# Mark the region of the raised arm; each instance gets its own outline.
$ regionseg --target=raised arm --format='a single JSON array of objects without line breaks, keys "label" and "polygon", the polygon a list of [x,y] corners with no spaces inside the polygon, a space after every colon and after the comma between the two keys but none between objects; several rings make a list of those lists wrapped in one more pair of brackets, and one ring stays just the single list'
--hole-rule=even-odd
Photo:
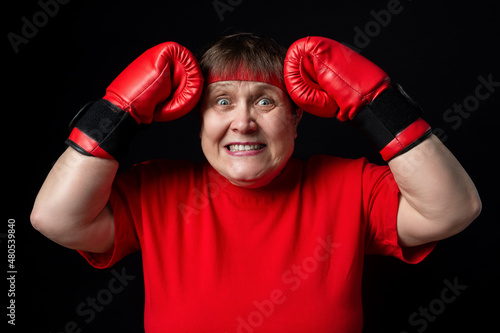
[{"label": "raised arm", "polygon": [[55,242],[69,248],[99,253],[107,251],[112,246],[114,239],[114,228],[112,210],[107,205],[112,185],[119,163],[113,159],[103,159],[84,155],[69,147],[59,158],[47,176],[37,196],[31,215],[31,220],[33,227]]},{"label": "raised arm", "polygon": [[175,119],[189,112],[197,103],[201,94],[203,83],[201,71],[195,58],[185,47],[173,42],[166,42],[149,49],[128,66],[109,86],[104,97],[85,108],[75,117],[73,129],[66,143],[70,146],[60,157],[51,170],[37,196],[31,216],[33,226],[50,239],[64,246],[74,249],[100,253],[105,252],[112,247],[114,239],[114,223],[112,210],[108,203],[118,166],[117,160],[128,150],[128,144],[139,124],[155,121],[166,121]]},{"label": "raised arm", "polygon": [[349,121],[361,130],[372,142],[390,166],[401,193],[400,205],[398,211],[398,235],[401,245],[414,246],[446,238],[460,232],[475,219],[481,210],[481,203],[474,184],[460,164],[451,153],[435,136],[431,135],[431,128],[421,117],[421,110],[399,86],[392,84],[387,74],[370,61],[341,44],[333,40],[321,37],[308,37],[297,41],[289,48],[285,62],[285,83],[292,98],[298,106],[309,112],[322,117],[336,117],[342,121]]},{"label": "raised arm", "polygon": [[475,186],[465,170],[453,155],[441,142],[436,136],[431,136],[420,144],[407,152],[389,161],[389,165],[401,192],[400,206],[398,212],[398,235],[401,245],[408,246],[413,246],[450,237],[466,228],[479,214],[481,210],[481,201]]}]

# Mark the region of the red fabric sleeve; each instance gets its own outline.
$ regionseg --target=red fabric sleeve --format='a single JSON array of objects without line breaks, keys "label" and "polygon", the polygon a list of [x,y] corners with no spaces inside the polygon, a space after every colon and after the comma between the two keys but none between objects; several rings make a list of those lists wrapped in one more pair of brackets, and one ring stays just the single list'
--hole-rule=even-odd
[{"label": "red fabric sleeve", "polygon": [[400,193],[399,189],[392,173],[388,167],[370,164],[366,164],[363,173],[363,197],[367,221],[367,228],[365,246],[365,254],[373,254],[390,255],[408,263],[415,264],[421,262],[434,248],[437,242],[433,242],[414,247],[401,247],[398,241],[397,224],[397,217]]},{"label": "red fabric sleeve", "polygon": [[132,170],[119,175],[116,177],[110,197],[109,202],[112,208],[115,228],[115,238],[112,250],[105,253],[93,253],[85,251],[78,251],[93,267],[101,269],[108,268],[112,266],[127,255],[140,249],[140,245],[136,226],[133,221],[140,221],[140,219],[134,219],[134,215],[140,215],[141,206],[139,200],[140,186],[140,182],[138,174]]}]

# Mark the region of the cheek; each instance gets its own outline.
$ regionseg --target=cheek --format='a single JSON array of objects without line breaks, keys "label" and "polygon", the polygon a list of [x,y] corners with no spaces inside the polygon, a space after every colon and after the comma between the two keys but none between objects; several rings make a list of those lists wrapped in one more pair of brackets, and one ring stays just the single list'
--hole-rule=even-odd
[{"label": "cheek", "polygon": [[205,113],[203,113],[202,119],[202,123],[200,131],[200,137],[202,141],[202,146],[207,147],[215,145],[218,146],[219,141],[221,140],[224,135],[227,125],[223,118],[219,117],[213,114],[213,112],[208,111]]},{"label": "cheek", "polygon": [[288,145],[290,141],[294,142],[295,136],[295,131],[294,124],[292,116],[289,117],[287,112],[287,114],[283,114],[275,115],[273,114],[265,115],[262,120],[262,128],[266,133],[268,137],[273,138],[277,142],[285,144],[283,145]]}]

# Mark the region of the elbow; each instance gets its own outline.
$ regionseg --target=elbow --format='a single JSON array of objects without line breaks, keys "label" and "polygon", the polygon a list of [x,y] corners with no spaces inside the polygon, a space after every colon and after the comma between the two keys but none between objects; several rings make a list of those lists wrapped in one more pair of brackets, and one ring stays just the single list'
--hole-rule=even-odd
[{"label": "elbow", "polygon": [[33,228],[45,236],[49,238],[54,231],[54,224],[57,220],[56,216],[48,210],[35,204],[30,215],[30,221]]},{"label": "elbow", "polygon": [[62,223],[62,222],[55,212],[45,207],[40,207],[35,204],[30,215],[30,220],[32,227],[45,237],[55,242],[64,246],[64,242],[67,234],[67,229],[62,227],[68,223]]},{"label": "elbow", "polygon": [[42,212],[35,205],[32,210],[30,216],[30,221],[33,228],[38,231],[42,233],[43,228],[44,230],[44,225],[46,225],[45,221],[47,220]]},{"label": "elbow", "polygon": [[480,198],[477,193],[470,197],[466,204],[461,205],[461,209],[457,209],[457,212],[453,221],[449,224],[451,227],[451,235],[457,234],[465,229],[480,215],[482,208],[482,203]]},{"label": "elbow", "polygon": [[482,202],[480,198],[478,193],[476,192],[474,196],[472,197],[470,201],[471,201],[469,211],[469,224],[473,222],[480,214],[482,210]]},{"label": "elbow", "polygon": [[437,227],[435,236],[433,240],[439,240],[448,238],[462,232],[480,215],[482,208],[482,204],[478,195],[472,195],[467,201],[463,201],[460,205],[455,205],[453,211],[448,211],[448,213],[440,219],[438,223],[435,224]]}]

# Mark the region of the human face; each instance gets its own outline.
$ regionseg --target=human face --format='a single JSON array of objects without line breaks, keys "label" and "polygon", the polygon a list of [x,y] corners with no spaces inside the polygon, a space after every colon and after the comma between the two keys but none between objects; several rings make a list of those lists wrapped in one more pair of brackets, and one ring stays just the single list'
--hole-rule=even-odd
[{"label": "human face", "polygon": [[202,149],[209,163],[222,175],[235,185],[243,187],[253,188],[266,185],[279,174],[286,164],[294,149],[294,140],[297,135],[297,126],[301,116],[301,111],[292,110],[292,104],[288,96],[282,89],[270,84],[253,81],[222,81],[209,84],[205,89],[201,104],[202,124],[200,133]]}]

